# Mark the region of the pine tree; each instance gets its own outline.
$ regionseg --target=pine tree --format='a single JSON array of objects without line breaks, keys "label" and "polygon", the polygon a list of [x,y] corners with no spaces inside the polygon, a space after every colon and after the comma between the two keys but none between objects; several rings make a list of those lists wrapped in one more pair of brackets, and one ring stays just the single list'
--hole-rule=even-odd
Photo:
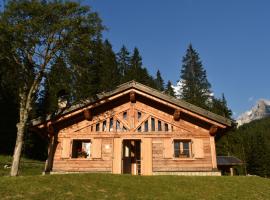
[{"label": "pine tree", "polygon": [[100,76],[101,81],[100,82],[100,91],[110,91],[114,89],[120,82],[120,74],[117,65],[116,57],[112,49],[112,47],[108,40],[105,40],[103,47],[102,66]]},{"label": "pine tree", "polygon": [[175,93],[173,87],[172,89],[172,85],[171,81],[168,81],[166,86],[165,93],[171,96],[175,97]]},{"label": "pine tree", "polygon": [[123,45],[119,52],[117,54],[117,60],[118,68],[119,72],[122,77],[122,80],[123,78],[127,73],[130,67],[130,54],[126,47]]},{"label": "pine tree", "polygon": [[215,113],[225,117],[231,119],[232,115],[232,111],[228,108],[227,103],[227,101],[224,95],[223,93],[221,99],[213,97],[212,99],[211,108],[210,110]]},{"label": "pine tree", "polygon": [[195,49],[194,50],[191,44],[190,44],[182,61],[183,62],[182,67],[181,74],[180,78],[181,77],[183,84],[181,96],[181,99],[198,106],[207,109],[210,107],[209,104],[211,101],[211,92],[210,90],[211,86],[207,79],[206,71],[203,67],[200,59],[198,54]]},{"label": "pine tree", "polygon": [[159,70],[158,70],[156,74],[156,80],[155,78],[156,87],[158,90],[163,91],[164,91],[164,81],[162,77],[161,78],[161,74]]}]

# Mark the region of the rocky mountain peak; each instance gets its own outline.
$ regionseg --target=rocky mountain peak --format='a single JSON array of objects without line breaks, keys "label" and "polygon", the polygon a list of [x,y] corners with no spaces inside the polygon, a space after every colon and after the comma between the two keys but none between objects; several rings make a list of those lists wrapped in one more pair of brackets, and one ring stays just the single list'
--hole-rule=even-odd
[{"label": "rocky mountain peak", "polygon": [[270,116],[270,101],[262,99],[260,99],[252,109],[246,112],[239,116],[237,120],[238,126],[240,126],[246,123],[248,123],[254,120],[261,119],[265,117]]}]

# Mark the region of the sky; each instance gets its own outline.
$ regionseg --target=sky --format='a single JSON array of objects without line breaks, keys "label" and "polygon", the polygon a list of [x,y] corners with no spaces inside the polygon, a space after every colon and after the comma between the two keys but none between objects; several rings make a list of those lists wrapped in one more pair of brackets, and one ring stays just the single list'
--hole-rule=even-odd
[{"label": "sky", "polygon": [[208,78],[215,96],[220,97],[223,92],[227,100],[229,108],[233,110],[235,117],[248,110],[255,104],[258,99],[270,99],[269,85],[270,79],[270,0],[166,0],[81,0],[82,4],[91,6],[92,10],[98,12],[108,30],[104,32],[104,39],[108,39],[111,43],[115,52],[119,51],[122,45],[125,45],[131,52],[134,47],[138,47],[143,59],[143,64],[153,76],[159,68],[161,72],[162,76],[166,81],[171,80],[175,86],[180,77],[180,73],[183,57],[190,42],[199,54]]},{"label": "sky", "polygon": [[199,54],[208,78],[215,96],[220,97],[223,92],[228,102],[228,106],[233,110],[235,117],[248,110],[255,104],[258,99],[270,99],[269,83],[270,79],[270,1],[256,0],[205,0],[201,1],[197,0],[138,0],[134,1],[128,0],[84,0],[83,3],[91,6],[93,10],[98,12],[108,30],[104,34],[104,38],[109,39],[113,46],[113,49],[117,52],[124,44],[131,52],[135,46],[138,47],[143,59],[143,64],[153,76],[159,68],[163,77],[166,81],[170,80],[175,84],[180,78],[180,73],[183,57],[190,42]]}]

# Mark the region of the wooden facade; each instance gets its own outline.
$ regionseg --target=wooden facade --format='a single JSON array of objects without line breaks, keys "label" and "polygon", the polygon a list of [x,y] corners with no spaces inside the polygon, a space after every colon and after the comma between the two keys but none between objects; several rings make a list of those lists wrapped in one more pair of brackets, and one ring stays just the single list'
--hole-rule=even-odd
[{"label": "wooden facade", "polygon": [[166,95],[136,82],[132,81],[120,86],[114,91],[98,95],[97,100],[90,100],[85,103],[71,107],[64,111],[56,118],[48,117],[45,123],[40,120],[33,120],[33,126],[40,132],[49,136],[50,140],[49,151],[49,155],[46,165],[46,172],[102,172],[118,174],[126,173],[137,175],[173,174],[196,175],[221,175],[217,170],[217,166],[214,135],[224,132],[232,124],[229,120],[187,103]]}]

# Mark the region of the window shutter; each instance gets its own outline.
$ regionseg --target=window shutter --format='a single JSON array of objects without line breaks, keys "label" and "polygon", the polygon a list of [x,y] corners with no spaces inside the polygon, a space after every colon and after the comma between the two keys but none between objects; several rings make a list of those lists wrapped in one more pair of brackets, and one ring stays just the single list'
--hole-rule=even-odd
[{"label": "window shutter", "polygon": [[201,139],[193,139],[192,148],[192,153],[193,153],[195,158],[204,158],[204,153],[203,140]]},{"label": "window shutter", "polygon": [[173,156],[173,140],[170,138],[165,138],[163,141],[164,154],[164,158],[172,158]]},{"label": "window shutter", "polygon": [[102,143],[102,139],[93,139],[92,142],[92,146],[91,144],[92,149],[91,151],[93,159],[94,158],[101,158],[101,151]]},{"label": "window shutter", "polygon": [[70,143],[70,139],[68,138],[64,138],[62,141],[62,145],[61,145],[62,147],[61,158],[69,158],[70,156],[70,148],[71,144]]}]

